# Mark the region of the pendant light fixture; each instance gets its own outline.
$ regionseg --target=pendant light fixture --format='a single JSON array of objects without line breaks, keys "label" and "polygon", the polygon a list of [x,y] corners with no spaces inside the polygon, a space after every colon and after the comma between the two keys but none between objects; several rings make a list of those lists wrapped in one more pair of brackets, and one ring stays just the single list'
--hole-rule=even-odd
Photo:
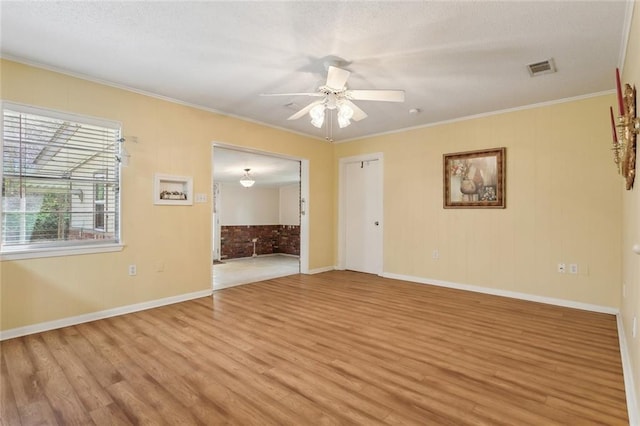
[{"label": "pendant light fixture", "polygon": [[244,169],[245,173],[239,181],[242,186],[246,188],[250,187],[254,185],[255,181],[249,174],[250,170],[251,169],[248,168]]}]

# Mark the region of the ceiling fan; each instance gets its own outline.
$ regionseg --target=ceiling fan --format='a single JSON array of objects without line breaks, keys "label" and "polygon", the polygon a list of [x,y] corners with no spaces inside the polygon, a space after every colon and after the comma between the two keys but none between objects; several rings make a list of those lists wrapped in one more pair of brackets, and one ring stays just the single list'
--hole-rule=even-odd
[{"label": "ceiling fan", "polygon": [[316,92],[265,94],[260,96],[305,96],[320,97],[289,117],[288,120],[294,120],[300,118],[308,113],[311,118],[311,123],[316,127],[321,128],[324,122],[326,110],[337,110],[338,124],[340,128],[347,127],[352,121],[359,121],[367,117],[366,113],[351,101],[354,100],[404,102],[404,90],[354,90],[346,88],[346,82],[350,75],[349,71],[333,66],[328,66],[328,72],[326,84],[319,87]]}]

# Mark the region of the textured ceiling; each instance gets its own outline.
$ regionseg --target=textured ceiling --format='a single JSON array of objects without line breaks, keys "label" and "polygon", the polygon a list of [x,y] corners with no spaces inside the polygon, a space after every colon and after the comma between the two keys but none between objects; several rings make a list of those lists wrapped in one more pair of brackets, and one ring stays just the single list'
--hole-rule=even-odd
[{"label": "textured ceiling", "polygon": [[[1,1],[1,54],[5,57],[103,81],[324,139],[328,128],[315,129],[306,117],[290,122],[287,117],[316,98],[300,96],[282,97],[260,97],[261,93],[315,91],[326,79],[325,63],[337,60],[352,73],[346,85],[352,89],[405,89],[406,103],[356,101],[369,117],[341,130],[334,124],[331,137],[339,141],[539,103],[611,90],[614,86],[614,70],[619,64],[626,37],[629,3],[620,1],[360,2],[198,2],[75,1],[21,2]],[[559,72],[530,78],[526,65],[553,57]],[[412,107],[420,110],[419,114],[408,114]]]}]

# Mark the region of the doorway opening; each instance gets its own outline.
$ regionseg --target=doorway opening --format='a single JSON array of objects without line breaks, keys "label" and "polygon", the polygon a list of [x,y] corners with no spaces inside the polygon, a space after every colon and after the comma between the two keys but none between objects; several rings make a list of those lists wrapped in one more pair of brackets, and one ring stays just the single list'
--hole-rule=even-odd
[{"label": "doorway opening", "polygon": [[[308,190],[308,161],[214,142],[212,152],[212,206],[212,285],[215,290],[308,271],[308,234],[305,208]],[[247,174],[254,183],[248,187],[241,185],[240,181]]]}]

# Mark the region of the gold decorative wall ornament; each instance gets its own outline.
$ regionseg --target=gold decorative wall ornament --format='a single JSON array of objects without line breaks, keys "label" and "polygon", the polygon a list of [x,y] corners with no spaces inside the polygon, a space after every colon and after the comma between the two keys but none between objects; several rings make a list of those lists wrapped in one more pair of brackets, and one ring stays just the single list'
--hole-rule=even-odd
[{"label": "gold decorative wall ornament", "polygon": [[640,121],[636,114],[636,89],[629,84],[625,84],[623,93],[618,69],[616,69],[616,81],[619,115],[615,121],[612,107],[610,109],[611,123],[612,127],[614,162],[619,172],[625,180],[626,187],[627,191],[633,188],[636,171],[636,144],[637,136],[640,131]]}]

